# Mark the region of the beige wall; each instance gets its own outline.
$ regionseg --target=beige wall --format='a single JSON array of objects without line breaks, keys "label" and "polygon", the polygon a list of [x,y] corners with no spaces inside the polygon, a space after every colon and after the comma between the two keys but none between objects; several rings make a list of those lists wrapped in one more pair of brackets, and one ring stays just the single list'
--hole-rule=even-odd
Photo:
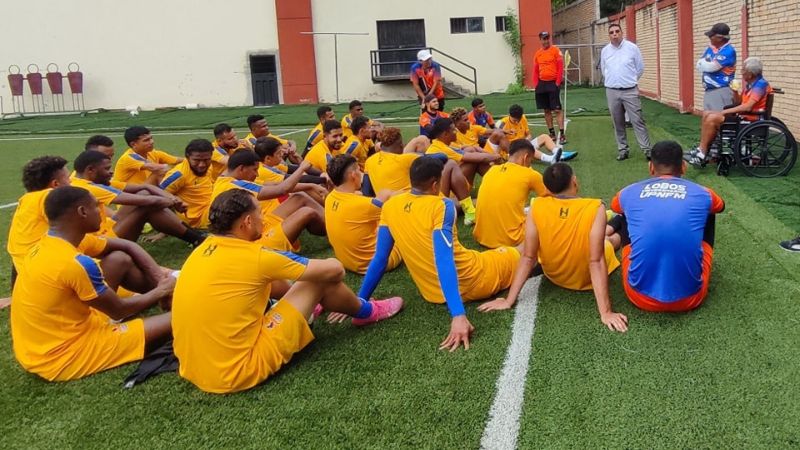
[{"label": "beige wall", "polygon": [[[513,68],[514,62],[507,44],[503,41],[502,33],[495,31],[495,17],[504,15],[508,8],[518,11],[518,2],[514,0],[466,1],[459,2],[456,9],[451,1],[407,0],[398,2],[339,0],[312,0],[313,22],[314,29],[319,32],[332,31],[367,32],[367,36],[339,36],[339,97],[342,102],[357,99],[373,101],[416,97],[410,83],[372,83],[369,51],[378,49],[376,20],[425,19],[426,44],[441,50],[475,67],[478,74],[478,92],[483,93],[505,90],[514,79]],[[320,102],[335,102],[334,52],[332,36],[315,36],[316,67]],[[484,16],[484,33],[450,34],[450,17],[473,17]],[[471,90],[471,84],[444,71],[443,78]]]},{"label": "beige wall", "polygon": [[[10,111],[10,92],[7,84],[8,64],[16,64],[24,68],[31,63],[38,64],[43,73],[49,62],[57,63],[63,73],[67,73],[67,64],[76,60],[84,74],[86,108],[119,108],[129,105],[140,105],[146,109],[164,106],[177,106],[193,103],[209,106],[252,104],[249,64],[249,53],[276,54],[278,45],[274,2],[235,0],[224,2],[182,0],[121,2],[106,0],[62,0],[43,2],[8,2],[3,9],[4,20],[0,32],[0,88],[6,112]],[[244,11],[250,22],[245,26],[240,17]],[[45,101],[50,101],[49,89],[45,87]]]},{"label": "beige wall", "polygon": [[678,50],[678,41],[676,38],[678,32],[677,23],[677,6],[669,6],[658,11],[659,31],[659,41],[661,54],[660,59],[660,79],[661,97],[663,101],[672,104],[678,104],[680,101],[679,93]]},{"label": "beige wall", "polygon": [[641,90],[656,94],[658,90],[658,61],[656,35],[657,11],[655,5],[650,5],[636,11],[636,28],[637,42],[643,57],[645,68],[645,72],[639,81],[639,85]]}]

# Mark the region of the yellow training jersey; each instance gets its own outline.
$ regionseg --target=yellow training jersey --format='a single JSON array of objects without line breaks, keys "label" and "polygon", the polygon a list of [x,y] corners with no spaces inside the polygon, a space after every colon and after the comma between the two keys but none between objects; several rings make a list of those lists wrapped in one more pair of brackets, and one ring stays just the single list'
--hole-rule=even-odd
[{"label": "yellow training jersey", "polygon": [[479,146],[479,138],[487,133],[488,129],[482,126],[478,125],[472,125],[472,123],[466,133],[461,133],[463,132],[457,130],[457,138],[456,142],[461,146]]},{"label": "yellow training jersey", "polygon": [[215,139],[212,144],[214,148],[211,160],[211,166],[208,170],[212,181],[217,179],[216,178],[226,171],[227,167],[227,163],[222,161],[237,150],[245,147],[241,146],[234,150],[230,153],[225,149],[218,145],[217,141]]},{"label": "yellow training jersey", "polygon": [[149,163],[173,165],[177,163],[178,158],[160,150],[152,150],[145,157],[136,153],[129,147],[120,157],[116,164],[114,169],[113,180],[128,183],[143,184],[150,175],[151,171],[143,169],[144,164]]},{"label": "yellow training jersey", "polygon": [[341,123],[344,138],[348,138],[353,135],[351,125],[353,120],[352,115],[348,113],[342,118]]},{"label": "yellow training jersey", "polygon": [[[269,364],[261,356],[274,343],[264,337],[267,329],[274,324],[264,319],[273,280],[295,280],[302,276],[308,263],[308,259],[289,253],[278,252],[263,248],[260,244],[235,238],[212,235],[190,254],[183,266],[173,294],[172,321],[175,353],[180,362],[179,375],[205,391],[217,393],[233,392],[251,388],[271,375]],[[283,318],[273,316],[277,322]]]},{"label": "yellow training jersey", "polygon": [[282,171],[279,166],[275,167],[260,163],[258,170],[258,175],[255,181],[258,184],[262,185],[268,183],[272,184],[275,183],[281,183],[285,178],[286,173]]},{"label": "yellow training jersey", "polygon": [[[214,184],[211,198],[211,202],[222,193],[232,189],[243,189],[248,191],[255,197],[257,197],[260,191],[262,186],[254,182],[243,180],[238,180],[232,177],[226,176],[220,176]],[[265,217],[277,208],[280,204],[278,199],[270,199],[266,200],[259,200],[262,211],[262,217]]]},{"label": "yellow training jersey", "polygon": [[[360,274],[364,274],[375,253],[376,245],[377,229],[380,218],[382,204],[379,199],[367,197],[356,193],[347,193],[334,190],[325,199],[325,221],[328,239],[334,250],[336,258],[341,261],[346,269]],[[389,263],[386,270],[391,270],[398,266],[401,261],[399,253],[396,247],[390,257]]]},{"label": "yellow training jersey", "polygon": [[312,147],[310,151],[306,155],[304,159],[310,163],[315,168],[323,172],[326,171],[328,162],[336,155],[340,154],[340,150],[333,150],[329,148],[325,141],[320,141]]},{"label": "yellow training jersey", "polygon": [[341,148],[341,152],[352,156],[356,159],[361,169],[364,170],[366,161],[369,153],[369,142],[363,142],[353,135],[348,138]]},{"label": "yellow training jersey", "polygon": [[456,145],[451,145],[449,146],[438,139],[433,139],[430,145],[426,151],[426,154],[434,154],[441,153],[446,155],[450,159],[458,163],[460,163],[463,158],[463,151]]},{"label": "yellow training jersey", "polygon": [[[289,141],[278,136],[270,133],[265,136],[266,137],[273,138],[277,140],[283,145],[287,145]],[[251,145],[255,145],[257,139],[252,133],[248,133],[248,134],[245,138],[245,140],[249,142]]]},{"label": "yellow training jersey", "polygon": [[531,191],[535,192],[537,196],[543,196],[547,191],[543,183],[542,175],[531,168],[511,162],[492,166],[484,176],[478,194],[476,210],[476,218],[473,235],[480,244],[489,248],[496,248],[502,246],[516,246],[524,242],[526,217],[524,211]]},{"label": "yellow training jersey", "polygon": [[314,128],[310,131],[309,136],[306,143],[306,148],[311,148],[322,140],[323,136],[323,126],[321,123],[317,123]]},{"label": "yellow training jersey", "polygon": [[[531,200],[531,213],[539,236],[538,257],[545,275],[554,283],[564,288],[576,290],[588,290],[592,288],[589,267],[589,235],[598,210],[602,204],[599,199],[569,198],[561,198],[548,196]],[[612,244],[605,241],[605,257],[609,274],[619,266]]]},{"label": "yellow training jersey", "polygon": [[106,209],[110,207],[122,191],[109,185],[97,184],[85,179],[76,176],[70,180],[72,186],[86,189],[96,198],[101,205],[100,209],[101,221],[101,228],[96,234],[103,236],[116,237],[112,229],[116,223],[112,218],[107,216]]},{"label": "yellow training jersey", "polygon": [[369,157],[365,164],[365,171],[369,176],[370,183],[376,193],[386,189],[393,191],[407,191],[411,189],[410,178],[410,169],[411,165],[420,155],[416,153],[411,153],[397,154],[389,152],[381,151]]},{"label": "yellow training jersey", "polygon": [[178,213],[179,217],[186,223],[192,227],[199,228],[204,228],[208,226],[207,217],[212,198],[213,184],[210,167],[204,176],[195,175],[190,166],[188,160],[185,160],[166,173],[159,187],[182,200],[188,207],[186,213]]},{"label": "yellow training jersey", "polygon": [[518,139],[523,139],[530,135],[530,133],[527,118],[523,115],[517,123],[512,123],[509,117],[505,117],[497,122],[497,128],[502,129],[506,134],[507,140],[512,141]]},{"label": "yellow training jersey", "polygon": [[10,225],[7,246],[7,250],[11,257],[15,268],[20,271],[25,257],[31,249],[46,233],[48,229],[48,221],[44,211],[44,202],[51,189],[29,192],[20,197]]}]

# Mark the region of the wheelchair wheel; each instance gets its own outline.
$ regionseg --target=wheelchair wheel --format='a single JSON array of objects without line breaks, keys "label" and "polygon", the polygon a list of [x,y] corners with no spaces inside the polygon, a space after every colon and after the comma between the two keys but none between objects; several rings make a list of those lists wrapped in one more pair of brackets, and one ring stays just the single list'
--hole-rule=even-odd
[{"label": "wheelchair wheel", "polygon": [[797,143],[790,131],[780,121],[764,120],[749,124],[742,128],[735,139],[732,151],[734,156],[744,172],[751,176],[765,178],[778,176],[787,174],[795,164],[797,157]]},{"label": "wheelchair wheel", "polygon": [[730,168],[733,162],[731,155],[727,154],[723,154],[718,158],[716,173],[720,176],[728,176],[730,172]]}]

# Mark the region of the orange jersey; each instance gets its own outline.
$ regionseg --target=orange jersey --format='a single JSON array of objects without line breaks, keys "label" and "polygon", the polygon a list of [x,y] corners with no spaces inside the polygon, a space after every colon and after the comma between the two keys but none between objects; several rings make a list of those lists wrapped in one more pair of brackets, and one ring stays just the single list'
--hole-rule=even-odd
[{"label": "orange jersey", "polygon": [[534,86],[538,80],[545,81],[555,81],[558,85],[561,81],[561,77],[563,73],[563,58],[560,49],[553,44],[547,49],[539,48],[534,55]]}]

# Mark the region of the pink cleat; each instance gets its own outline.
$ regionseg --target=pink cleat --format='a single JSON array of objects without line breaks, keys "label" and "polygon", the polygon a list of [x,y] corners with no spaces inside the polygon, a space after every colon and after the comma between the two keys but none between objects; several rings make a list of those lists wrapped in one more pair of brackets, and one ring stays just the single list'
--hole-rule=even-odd
[{"label": "pink cleat", "polygon": [[368,302],[372,303],[373,309],[372,314],[368,317],[364,319],[353,318],[351,323],[355,326],[363,326],[371,324],[390,318],[399,312],[403,307],[403,299],[400,297],[393,297],[385,300],[376,300],[372,299]]},{"label": "pink cleat", "polygon": [[324,311],[324,309],[321,304],[317,304],[314,308],[314,309],[311,316],[308,321],[309,325],[313,324],[316,320]]}]

